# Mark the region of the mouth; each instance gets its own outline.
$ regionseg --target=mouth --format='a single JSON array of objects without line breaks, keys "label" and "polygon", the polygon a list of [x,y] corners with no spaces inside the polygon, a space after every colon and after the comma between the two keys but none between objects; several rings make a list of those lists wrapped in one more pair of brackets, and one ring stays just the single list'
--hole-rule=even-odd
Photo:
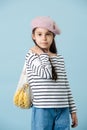
[{"label": "mouth", "polygon": [[42,42],[42,44],[46,44],[47,46],[48,42]]}]

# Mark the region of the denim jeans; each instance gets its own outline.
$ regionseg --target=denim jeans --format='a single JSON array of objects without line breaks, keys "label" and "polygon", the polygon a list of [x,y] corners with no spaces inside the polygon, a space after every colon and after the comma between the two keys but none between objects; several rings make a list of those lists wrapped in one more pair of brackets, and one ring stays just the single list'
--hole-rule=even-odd
[{"label": "denim jeans", "polygon": [[69,112],[69,108],[38,108],[32,107],[32,119],[31,126],[31,130],[70,130],[70,123]]}]

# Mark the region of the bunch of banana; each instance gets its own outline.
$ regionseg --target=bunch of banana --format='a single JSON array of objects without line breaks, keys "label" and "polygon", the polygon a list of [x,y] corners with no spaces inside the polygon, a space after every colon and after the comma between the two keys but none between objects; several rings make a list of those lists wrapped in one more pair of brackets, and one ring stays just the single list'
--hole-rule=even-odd
[{"label": "bunch of banana", "polygon": [[16,106],[23,108],[29,108],[31,105],[31,100],[29,94],[29,85],[28,84],[24,84],[23,87],[17,90],[14,96],[13,101]]}]

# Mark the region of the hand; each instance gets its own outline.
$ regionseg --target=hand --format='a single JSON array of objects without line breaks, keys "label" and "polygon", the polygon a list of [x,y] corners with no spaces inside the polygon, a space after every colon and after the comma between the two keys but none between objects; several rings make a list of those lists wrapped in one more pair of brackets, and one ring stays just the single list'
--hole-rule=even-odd
[{"label": "hand", "polygon": [[72,113],[71,113],[72,125],[71,125],[73,128],[77,126],[78,125],[78,121],[77,117],[76,112]]},{"label": "hand", "polygon": [[35,46],[30,49],[30,50],[35,53],[39,55],[45,53],[46,53],[50,56],[57,56],[57,54],[50,52],[49,49],[44,49],[46,48],[42,49],[37,46]]},{"label": "hand", "polygon": [[34,53],[39,55],[45,53],[37,46],[35,46],[30,49],[33,53]]}]

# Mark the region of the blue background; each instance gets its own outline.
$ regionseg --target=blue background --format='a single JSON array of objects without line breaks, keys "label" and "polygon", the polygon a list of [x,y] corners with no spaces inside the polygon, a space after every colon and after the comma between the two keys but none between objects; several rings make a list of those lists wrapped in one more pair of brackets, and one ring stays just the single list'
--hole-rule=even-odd
[{"label": "blue background", "polygon": [[87,96],[87,0],[42,0],[44,1],[38,0],[4,0],[0,0],[0,103],[1,101],[0,108],[0,130],[30,130],[31,116],[31,109],[27,110],[23,110],[16,107],[13,103],[13,97],[20,75],[24,63],[25,57],[25,55],[29,48],[33,46],[34,45],[31,38],[31,31],[30,24],[32,19],[37,16],[50,16],[54,19],[61,29],[62,33],[61,35],[56,37],[57,48],[58,48],[59,53],[63,55],[65,59],[66,68],[68,77],[71,87],[74,98],[78,109],[78,113],[79,125],[75,130],[87,130],[87,100],[86,102]]}]

